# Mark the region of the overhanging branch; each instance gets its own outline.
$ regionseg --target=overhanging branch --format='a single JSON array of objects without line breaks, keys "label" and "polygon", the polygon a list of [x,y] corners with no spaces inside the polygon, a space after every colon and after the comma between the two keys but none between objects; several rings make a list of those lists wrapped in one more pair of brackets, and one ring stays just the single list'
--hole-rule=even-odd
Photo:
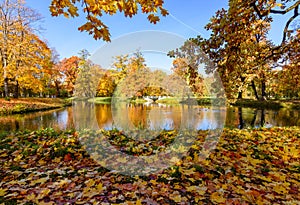
[{"label": "overhanging branch", "polygon": [[272,9],[268,11],[267,9],[264,13],[261,11],[260,10],[256,4],[257,0],[253,0],[250,4],[251,8],[252,6],[254,10],[257,14],[260,19],[262,19],[270,14],[279,14],[284,15],[289,12],[293,10],[294,10],[294,15],[287,21],[284,29],[283,34],[281,45],[282,46],[285,42],[287,38],[288,32],[289,31],[288,29],[293,20],[295,20],[299,15],[299,10],[300,0],[296,1],[293,5],[284,10],[274,10]]},{"label": "overhanging branch", "polygon": [[277,14],[282,14],[283,15],[291,11],[300,5],[300,0],[298,0],[295,4],[289,7],[285,10],[272,10],[271,8],[270,13]]},{"label": "overhanging branch", "polygon": [[298,17],[296,16],[299,16],[299,5],[297,5],[294,9],[294,14],[287,22],[284,29],[282,43],[280,44],[283,44],[286,40],[289,26],[294,19]]}]

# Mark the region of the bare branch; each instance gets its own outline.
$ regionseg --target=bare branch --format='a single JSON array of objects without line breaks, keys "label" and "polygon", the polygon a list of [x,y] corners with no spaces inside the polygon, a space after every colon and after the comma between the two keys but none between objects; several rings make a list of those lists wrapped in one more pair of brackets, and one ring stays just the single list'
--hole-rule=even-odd
[{"label": "bare branch", "polygon": [[285,10],[272,10],[271,8],[270,13],[277,14],[282,14],[283,15],[291,11],[300,5],[300,0],[298,0],[295,4],[289,7]]},{"label": "bare branch", "polygon": [[284,29],[282,43],[280,44],[283,44],[286,40],[289,26],[292,21],[299,16],[299,5],[297,5],[294,9],[294,14],[287,22]]}]

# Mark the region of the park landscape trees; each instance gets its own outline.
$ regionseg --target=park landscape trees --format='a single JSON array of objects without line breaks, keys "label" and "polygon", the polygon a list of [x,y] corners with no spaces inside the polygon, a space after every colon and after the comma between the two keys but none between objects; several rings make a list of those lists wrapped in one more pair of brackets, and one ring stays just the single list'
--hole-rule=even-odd
[{"label": "park landscape trees", "polygon": [[[266,100],[268,96],[267,91],[267,86],[275,78],[274,73],[274,68],[280,69],[285,68],[281,71],[286,74],[292,70],[300,70],[296,68],[292,69],[287,69],[287,67],[281,67],[279,61],[283,59],[286,63],[292,59],[285,55],[288,50],[294,50],[295,46],[299,44],[298,36],[293,34],[289,26],[291,22],[298,14],[298,10],[299,2],[289,1],[282,3],[277,3],[274,1],[246,1],[230,0],[228,9],[222,9],[216,12],[216,14],[210,21],[205,28],[211,32],[210,38],[205,39],[200,36],[191,40],[197,43],[216,65],[213,69],[206,69],[210,73],[216,71],[220,74],[228,98],[242,98],[244,93],[251,87],[252,93],[257,100]],[[275,45],[268,37],[268,33],[271,28],[272,14],[284,14],[294,9],[294,16],[288,20],[283,33],[282,41],[279,45]],[[284,10],[289,3],[294,3],[293,5]],[[278,7],[283,10],[274,10]],[[279,82],[279,85],[283,83]]]},{"label": "park landscape trees", "polygon": [[[165,130],[150,141],[137,141],[118,129],[94,131],[86,129],[81,132],[75,130],[58,132],[51,128],[0,135],[0,159],[1,171],[0,204],[61,204],[86,203],[121,204],[255,204],[297,204],[300,200],[299,174],[300,170],[299,158],[300,132],[298,127],[283,128],[279,127],[240,130],[225,128],[216,146],[207,157],[203,158],[203,150],[212,145],[209,141],[216,137],[205,130],[198,132],[196,140],[183,158],[176,160],[172,166],[160,172],[142,176],[130,176],[119,174],[116,170],[110,171],[103,166],[112,163],[122,166],[125,161],[110,154],[104,155],[103,163],[97,163],[95,159],[85,145],[96,143],[95,148],[101,156],[105,150],[99,146],[102,141],[108,141],[119,151],[137,157],[155,156],[185,134],[180,134],[175,130]],[[6,97],[13,93],[13,86],[21,88],[21,94],[27,91],[31,93],[61,96],[65,93],[69,96],[91,97],[95,94],[101,96],[111,96],[119,84],[125,93],[138,97],[142,95],[168,94],[168,90],[157,89],[156,85],[164,81],[173,93],[187,86],[195,92],[201,93],[203,76],[197,71],[200,62],[206,64],[207,73],[219,74],[225,87],[227,96],[231,98],[245,97],[245,93],[251,91],[256,98],[263,100],[272,92],[280,96],[299,97],[299,29],[289,30],[291,22],[298,16],[299,1],[283,0],[279,3],[274,0],[229,0],[229,8],[218,11],[206,28],[211,32],[210,38],[197,37],[189,40],[180,48],[170,53],[174,60],[173,74],[169,75],[161,71],[151,71],[147,66],[143,56],[139,51],[132,55],[116,56],[112,68],[100,68],[87,59],[88,53],[83,50],[77,55],[59,61],[54,51],[28,27],[24,27],[14,21],[4,21],[8,15],[1,16],[0,34],[1,46],[0,82]],[[137,0],[123,1],[53,0],[50,8],[54,15],[76,16],[79,2],[87,16],[87,22],[79,29],[88,31],[97,39],[110,40],[108,28],[100,19],[104,12],[113,15],[119,10],[127,16],[135,15],[140,5],[142,12],[149,13],[149,20],[155,23],[158,19],[154,14],[158,10],[166,16],[162,0],[148,1]],[[272,14],[284,14],[294,12],[283,32],[283,40],[278,46],[268,38]],[[22,0],[4,0],[0,10],[14,2],[9,8],[13,10],[19,8],[17,4]],[[146,110],[130,106],[131,111],[146,118]],[[105,121],[105,117],[113,121],[112,115],[106,116],[97,110],[95,115],[101,115],[101,121]],[[184,86],[175,82],[179,74],[183,78]],[[174,152],[180,152],[181,146],[173,146]],[[82,113],[87,117],[94,116],[94,112]],[[8,30],[3,29],[12,25],[19,25]],[[149,78],[146,84],[140,77]],[[209,136],[208,143],[204,143],[206,136]],[[74,114],[82,112],[74,110]],[[130,90],[137,91],[130,94]]]},{"label": "park landscape trees", "polygon": [[[295,20],[298,16],[299,2],[294,0],[282,1],[267,0],[259,1],[249,1],[229,0],[228,8],[217,11],[205,28],[212,33],[208,39],[200,36],[187,40],[182,47],[170,52],[170,57],[174,57],[173,72],[182,77],[193,91],[199,96],[210,92],[203,84],[203,76],[198,71],[199,64],[206,64],[206,73],[220,75],[228,98],[231,99],[252,97],[258,100],[265,100],[272,97],[299,97],[298,53],[299,37],[299,29]],[[11,95],[18,97],[20,93],[24,95],[63,96],[72,96],[74,92],[74,86],[79,70],[79,56],[74,56],[60,60],[54,60],[55,52],[37,35],[33,23],[38,22],[41,17],[37,12],[25,6],[25,2],[20,0],[5,0],[1,5],[1,76],[2,94],[7,97]],[[150,22],[155,23],[159,21],[159,16],[165,16],[169,13],[163,8],[164,2],[160,0],[150,2],[146,1],[116,1],[104,2],[84,1],[80,5],[78,1],[58,0],[52,0],[50,7],[50,11],[53,16],[63,15],[67,17],[75,17],[79,15],[81,8],[86,16],[86,23],[79,28],[80,31],[86,31],[96,39],[110,41],[109,27],[100,20],[104,14],[114,15],[119,12],[130,18],[140,10],[147,15]],[[111,96],[115,87],[130,73],[136,72],[140,62],[135,62],[127,56],[116,56],[115,71],[101,71],[103,74],[98,86],[98,96]],[[269,32],[272,28],[273,15],[290,15],[282,32],[282,41],[276,44],[269,37]],[[138,80],[131,79],[137,83]]]}]

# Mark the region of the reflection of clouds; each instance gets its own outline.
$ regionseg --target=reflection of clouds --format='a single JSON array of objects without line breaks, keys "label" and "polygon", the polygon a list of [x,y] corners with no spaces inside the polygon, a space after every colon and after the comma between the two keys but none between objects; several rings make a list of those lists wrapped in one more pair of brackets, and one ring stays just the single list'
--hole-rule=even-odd
[{"label": "reflection of clouds", "polygon": [[65,129],[67,128],[67,124],[66,123],[68,120],[68,112],[69,111],[65,110],[64,111],[57,113],[57,123],[60,128]]},{"label": "reflection of clouds", "polygon": [[0,117],[0,130],[2,131],[6,131],[27,130],[25,129],[32,130],[36,130],[49,127],[59,130],[63,130],[73,128],[74,126],[72,118],[72,108],[70,107],[68,108],[60,109],[44,111],[13,115],[3,116]]}]

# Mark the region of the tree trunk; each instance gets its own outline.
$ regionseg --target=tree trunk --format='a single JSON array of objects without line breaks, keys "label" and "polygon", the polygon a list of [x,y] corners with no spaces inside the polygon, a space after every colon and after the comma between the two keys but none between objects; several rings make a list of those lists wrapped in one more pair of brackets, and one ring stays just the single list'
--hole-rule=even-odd
[{"label": "tree trunk", "polygon": [[59,83],[57,82],[55,82],[56,92],[56,97],[60,97],[60,92]]},{"label": "tree trunk", "polygon": [[[238,99],[242,99],[243,97],[243,91],[239,91],[238,95]],[[244,84],[244,82],[246,78],[242,76],[240,77],[241,79],[242,84]]]},{"label": "tree trunk", "polygon": [[262,102],[263,101],[267,100],[266,88],[266,84],[265,79],[262,79],[262,80],[261,84],[262,82],[261,87],[261,95],[262,93],[261,97]]},{"label": "tree trunk", "polygon": [[4,77],[4,94],[6,98],[9,97],[8,83],[8,78],[6,77]]},{"label": "tree trunk", "polygon": [[19,96],[19,84],[17,79],[16,82],[14,93],[14,98],[18,98]]},{"label": "tree trunk", "polygon": [[7,67],[7,61],[6,54],[4,54],[4,57],[2,58],[3,64],[2,62],[3,68],[3,72],[4,88],[4,93],[5,97],[9,97],[9,93],[8,82],[9,78],[8,80]]},{"label": "tree trunk", "polygon": [[238,99],[242,99],[243,97],[243,92],[241,90],[238,94]]},{"label": "tree trunk", "polygon": [[255,84],[255,83],[252,79],[251,84],[251,86],[253,90],[256,100],[259,100],[259,98]]}]

